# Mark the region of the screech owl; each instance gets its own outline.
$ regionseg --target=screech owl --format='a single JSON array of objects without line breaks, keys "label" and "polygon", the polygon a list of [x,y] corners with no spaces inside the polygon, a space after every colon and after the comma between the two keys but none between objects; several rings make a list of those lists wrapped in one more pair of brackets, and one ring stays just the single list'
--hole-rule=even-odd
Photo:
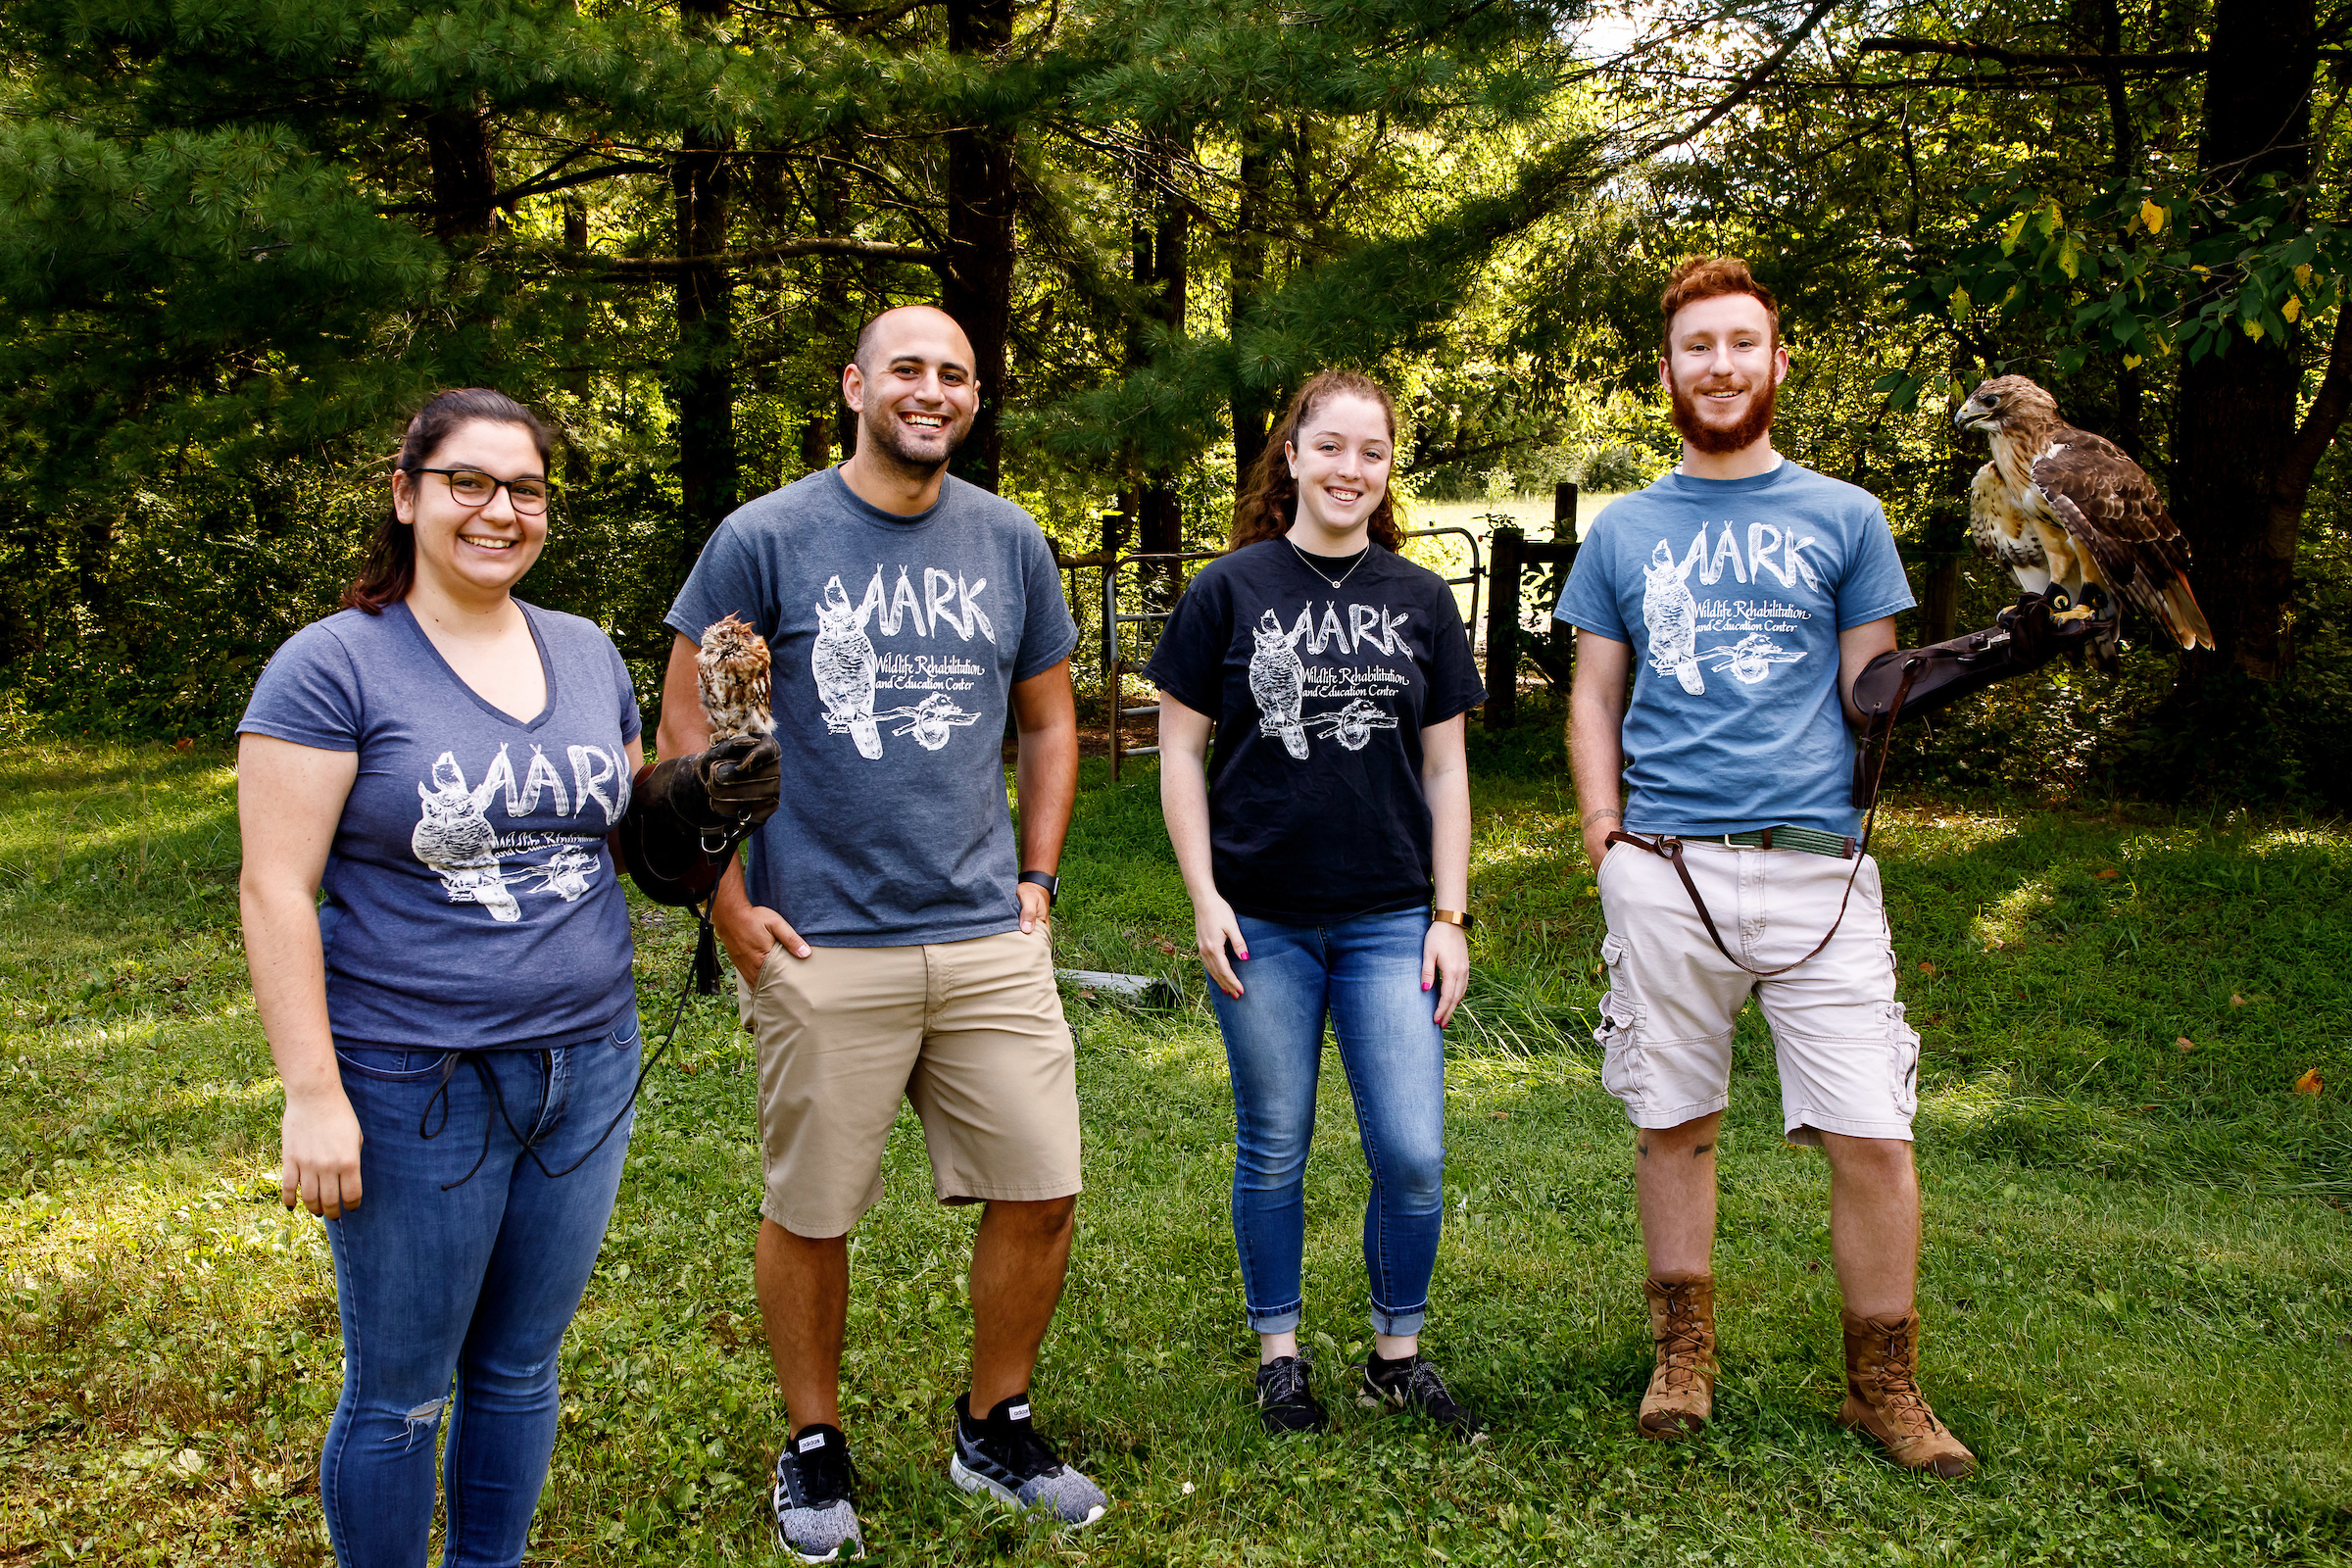
[{"label": "screech owl", "polygon": [[696,662],[700,699],[710,727],[712,742],[742,734],[768,735],[774,730],[771,709],[769,650],[763,639],[732,612],[706,628]]}]

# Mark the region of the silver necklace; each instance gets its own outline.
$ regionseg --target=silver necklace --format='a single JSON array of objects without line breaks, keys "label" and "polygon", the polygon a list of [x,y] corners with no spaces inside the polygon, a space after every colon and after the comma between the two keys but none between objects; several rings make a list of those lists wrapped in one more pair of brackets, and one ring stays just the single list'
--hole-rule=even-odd
[{"label": "silver necklace", "polygon": [[1368,558],[1370,553],[1369,542],[1340,578],[1334,579],[1321,569],[1313,564],[1313,559],[1285,535],[1285,541],[1307,568],[1337,591]]}]

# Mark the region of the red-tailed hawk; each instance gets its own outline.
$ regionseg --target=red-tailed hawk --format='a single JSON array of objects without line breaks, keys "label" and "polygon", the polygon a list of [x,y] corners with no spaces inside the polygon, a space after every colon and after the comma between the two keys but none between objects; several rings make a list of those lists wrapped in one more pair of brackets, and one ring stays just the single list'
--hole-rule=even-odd
[{"label": "red-tailed hawk", "polygon": [[765,735],[774,732],[770,702],[770,655],[764,640],[732,612],[706,628],[696,659],[699,694],[714,742],[741,734]]},{"label": "red-tailed hawk", "polygon": [[2009,567],[2028,593],[2062,588],[2076,612],[2110,614],[2108,595],[2119,595],[2146,611],[2182,649],[2214,648],[2213,635],[2184,575],[2191,554],[2148,475],[2111,441],[2066,424],[2050,395],[2029,378],[2010,374],[1982,382],[1954,416],[1958,426],[1987,433],[1992,454],[1971,486],[1971,533],[1978,552]]}]

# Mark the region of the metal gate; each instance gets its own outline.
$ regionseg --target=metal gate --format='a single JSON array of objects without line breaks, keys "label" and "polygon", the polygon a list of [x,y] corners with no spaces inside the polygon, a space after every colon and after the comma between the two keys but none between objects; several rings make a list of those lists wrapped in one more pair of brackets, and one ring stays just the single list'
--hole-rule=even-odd
[{"label": "metal gate", "polygon": [[[1173,609],[1123,612],[1120,607],[1121,573],[1128,567],[1152,563],[1179,572],[1187,564],[1223,556],[1222,549],[1165,553],[1136,553],[1115,558],[1101,567],[1102,652],[1112,781],[1119,780],[1124,756],[1157,756],[1157,744],[1129,747],[1123,741],[1123,720],[1157,714],[1157,705],[1126,707],[1122,675],[1144,668],[1157,640],[1157,628],[1167,620]],[[1481,589],[1486,575],[1479,539],[1469,529],[1451,526],[1408,531],[1399,540],[1459,534],[1467,543],[1471,562],[1467,573],[1442,579],[1449,586],[1470,586],[1471,608],[1463,623],[1465,634],[1475,648]],[[1127,626],[1154,627],[1147,642],[1125,636]],[[1135,660],[1124,657],[1131,641],[1141,643]],[[1176,598],[1180,598],[1186,583],[1179,586]]]},{"label": "metal gate", "polygon": [[[1175,599],[1168,610],[1142,610],[1126,613],[1119,609],[1119,580],[1122,569],[1143,564],[1163,564],[1178,574],[1186,564],[1218,558],[1226,552],[1219,550],[1163,553],[1137,553],[1118,557],[1102,568],[1102,648],[1112,781],[1118,781],[1124,755],[1157,756],[1158,746],[1123,747],[1122,727],[1124,718],[1157,714],[1157,705],[1124,707],[1123,675],[1131,668],[1140,673],[1157,640],[1156,628],[1132,662],[1123,656],[1128,643],[1122,628],[1131,625],[1160,626],[1169,618]],[[1179,584],[1175,598],[1180,598],[1185,584]]]}]

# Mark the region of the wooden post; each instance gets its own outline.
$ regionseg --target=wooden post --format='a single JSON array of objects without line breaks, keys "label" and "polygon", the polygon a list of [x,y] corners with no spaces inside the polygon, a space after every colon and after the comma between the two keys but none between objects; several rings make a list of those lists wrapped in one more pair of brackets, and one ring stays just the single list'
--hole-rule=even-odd
[{"label": "wooden post", "polygon": [[[1565,564],[1556,564],[1547,574],[1545,624],[1547,640],[1552,646],[1558,662],[1564,667],[1572,658],[1574,649],[1574,632],[1551,615],[1567,586],[1570,567]],[[1578,538],[1579,486],[1574,481],[1561,481],[1555,485],[1552,536],[1554,542],[1574,548]]]},{"label": "wooden post", "polygon": [[1484,717],[1490,727],[1505,727],[1514,722],[1518,658],[1517,640],[1522,564],[1520,549],[1524,536],[1518,527],[1495,527],[1490,539],[1490,572],[1487,640],[1487,699]]}]

